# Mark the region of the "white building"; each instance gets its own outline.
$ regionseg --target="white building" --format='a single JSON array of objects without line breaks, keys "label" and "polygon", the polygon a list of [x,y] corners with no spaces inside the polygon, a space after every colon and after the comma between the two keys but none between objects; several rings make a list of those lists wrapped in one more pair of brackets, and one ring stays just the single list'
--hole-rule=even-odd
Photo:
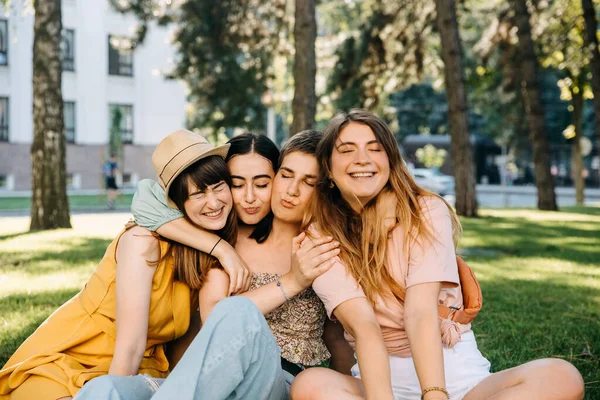
[{"label": "white building", "polygon": [[[166,135],[185,126],[185,87],[182,82],[165,80],[161,73],[173,68],[174,47],[169,43],[170,29],[152,26],[144,42],[131,50],[122,50],[121,44],[132,38],[137,22],[134,16],[119,14],[112,9],[108,0],[63,0],[63,66],[62,85],[67,142],[67,172],[69,176],[69,187],[75,189],[97,189],[103,186],[101,167],[107,155],[107,146],[111,122],[111,109],[119,108],[123,116],[121,127],[124,149],[125,166],[118,166],[123,175],[123,185],[133,185],[140,179],[155,176],[151,163],[151,154],[155,145]],[[33,11],[20,8],[22,1],[13,1],[9,15],[0,10],[0,191],[25,191],[31,189],[31,174],[30,147],[33,137],[32,98],[33,94],[32,84]]]}]

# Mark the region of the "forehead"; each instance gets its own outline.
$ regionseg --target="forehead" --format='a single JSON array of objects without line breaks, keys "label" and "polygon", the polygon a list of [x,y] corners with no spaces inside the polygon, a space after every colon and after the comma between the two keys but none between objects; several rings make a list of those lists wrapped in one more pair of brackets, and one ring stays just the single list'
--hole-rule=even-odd
[{"label": "forehead", "polygon": [[291,170],[296,174],[307,175],[318,175],[318,164],[317,160],[315,156],[297,151],[287,154],[283,159],[280,168]]},{"label": "forehead", "polygon": [[231,158],[228,162],[228,167],[231,175],[233,175],[248,178],[259,175],[274,175],[274,170],[270,161],[256,153],[248,153],[250,154],[238,155]]},{"label": "forehead", "polygon": [[336,142],[355,143],[357,144],[370,142],[377,139],[373,131],[368,125],[360,123],[355,122],[351,122],[342,128],[339,134]]}]

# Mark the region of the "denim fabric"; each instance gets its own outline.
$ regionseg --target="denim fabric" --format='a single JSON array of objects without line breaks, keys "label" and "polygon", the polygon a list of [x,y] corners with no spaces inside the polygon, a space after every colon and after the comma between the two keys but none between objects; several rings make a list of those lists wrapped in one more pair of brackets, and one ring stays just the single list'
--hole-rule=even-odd
[{"label": "denim fabric", "polygon": [[[164,382],[159,380],[140,375],[132,377],[108,376],[95,378],[86,384],[74,399],[79,400],[99,399],[116,400],[159,400],[176,399],[185,400],[199,399],[214,400],[237,399],[260,400],[283,400],[288,398],[288,394],[290,377],[281,369],[279,348],[263,316],[255,305],[249,300],[243,297],[232,297],[223,300],[217,304],[201,330],[175,368]],[[161,386],[156,392],[152,386],[157,383]]]}]

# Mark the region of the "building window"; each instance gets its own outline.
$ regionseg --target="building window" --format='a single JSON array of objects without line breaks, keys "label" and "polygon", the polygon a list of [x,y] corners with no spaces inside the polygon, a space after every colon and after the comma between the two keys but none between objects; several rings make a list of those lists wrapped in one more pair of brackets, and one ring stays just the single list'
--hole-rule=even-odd
[{"label": "building window", "polygon": [[75,34],[74,30],[70,29],[65,29],[62,34],[61,49],[63,71],[74,71],[75,61]]},{"label": "building window", "polygon": [[9,139],[9,99],[6,97],[0,97],[0,142],[7,142]]},{"label": "building window", "polygon": [[75,102],[64,102],[63,112],[64,116],[64,123],[65,135],[67,143],[75,143],[75,131],[76,123],[75,112]]},{"label": "building window", "polygon": [[[119,126],[120,136],[122,144],[133,144],[133,105],[110,104],[109,109],[110,122],[109,124],[111,131],[113,126]],[[111,133],[109,132],[109,138]]]},{"label": "building window", "polygon": [[109,59],[109,75],[129,76],[133,76],[133,44],[132,40],[126,38],[113,36],[109,35],[108,39]]},{"label": "building window", "polygon": [[0,190],[9,188],[8,187],[8,177],[5,175],[0,175]]},{"label": "building window", "polygon": [[0,19],[0,65],[8,65],[8,21],[5,19]]}]

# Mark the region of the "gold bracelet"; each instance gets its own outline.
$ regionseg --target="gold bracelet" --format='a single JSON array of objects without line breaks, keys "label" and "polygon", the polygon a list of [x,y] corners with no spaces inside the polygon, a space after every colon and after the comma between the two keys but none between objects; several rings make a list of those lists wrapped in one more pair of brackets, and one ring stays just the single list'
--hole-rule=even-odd
[{"label": "gold bracelet", "polygon": [[449,392],[444,388],[442,387],[431,387],[424,389],[422,392],[421,400],[423,400],[426,393],[433,391],[438,391],[442,392],[446,395],[449,400],[450,398]]}]

